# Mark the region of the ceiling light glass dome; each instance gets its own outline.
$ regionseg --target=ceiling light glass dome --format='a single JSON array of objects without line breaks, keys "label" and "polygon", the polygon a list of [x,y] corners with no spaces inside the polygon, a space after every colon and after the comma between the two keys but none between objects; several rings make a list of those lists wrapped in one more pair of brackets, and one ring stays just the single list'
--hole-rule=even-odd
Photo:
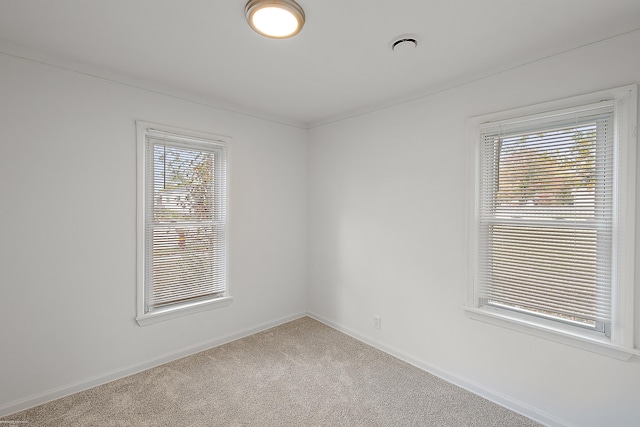
[{"label": "ceiling light glass dome", "polygon": [[245,7],[245,12],[247,20],[252,29],[264,36],[272,38],[286,38],[291,37],[299,33],[303,26],[305,21],[305,17],[303,9],[293,0],[250,0]]}]

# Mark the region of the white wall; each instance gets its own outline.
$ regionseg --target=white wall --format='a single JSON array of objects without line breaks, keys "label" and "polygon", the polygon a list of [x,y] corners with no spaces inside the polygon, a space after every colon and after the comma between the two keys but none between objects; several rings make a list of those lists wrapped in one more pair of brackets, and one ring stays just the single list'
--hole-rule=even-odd
[{"label": "white wall", "polygon": [[[640,82],[640,31],[544,60],[392,108],[312,129],[309,150],[310,273],[309,310],[314,316],[429,369],[546,422],[590,426],[637,425],[640,415],[640,357],[624,362],[466,318],[463,309],[467,279],[467,149],[466,122],[469,117]],[[382,331],[373,330],[373,314],[382,315]],[[640,312],[636,311],[636,344],[640,343]],[[636,289],[636,306],[640,309],[640,289]]]},{"label": "white wall", "polygon": [[[241,335],[306,312],[307,253],[307,201],[306,130],[217,109],[48,66],[0,55],[0,416],[34,403],[145,367],[161,358]],[[143,120],[233,137],[230,182],[230,281],[234,302],[229,306],[144,327],[136,325],[136,145],[135,120]]]}]

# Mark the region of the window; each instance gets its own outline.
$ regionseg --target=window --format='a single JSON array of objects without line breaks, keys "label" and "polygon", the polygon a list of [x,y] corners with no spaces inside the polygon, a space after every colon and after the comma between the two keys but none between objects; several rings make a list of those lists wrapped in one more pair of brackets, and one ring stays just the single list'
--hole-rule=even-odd
[{"label": "window", "polygon": [[230,303],[231,299],[228,293],[226,267],[226,236],[227,232],[226,193],[227,138],[201,134],[144,122],[137,122],[138,142],[138,307],[137,323],[143,325]]},{"label": "window", "polygon": [[638,353],[633,348],[633,305],[636,105],[637,93],[635,85],[540,106],[530,107],[513,112],[472,119],[473,198],[470,255],[472,262],[468,310],[472,317],[535,333],[624,359]]}]

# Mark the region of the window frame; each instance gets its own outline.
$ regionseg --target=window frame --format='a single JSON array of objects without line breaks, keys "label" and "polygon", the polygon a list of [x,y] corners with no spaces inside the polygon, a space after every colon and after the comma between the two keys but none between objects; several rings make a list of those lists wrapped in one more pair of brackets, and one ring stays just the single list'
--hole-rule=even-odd
[{"label": "window frame", "polygon": [[[467,123],[469,147],[468,206],[468,259],[469,279],[467,285],[465,312],[468,317],[612,357],[622,360],[627,360],[640,353],[634,346],[634,303],[636,167],[637,123],[637,84],[621,87],[515,109],[470,118]],[[557,321],[490,306],[481,306],[477,280],[479,269],[478,257],[481,240],[479,222],[480,160],[481,126],[489,122],[505,122],[548,115],[561,110],[575,109],[604,101],[611,101],[614,105],[614,138],[615,162],[614,171],[616,184],[613,229],[612,273],[614,277],[611,300],[612,322],[610,338],[605,334]]]},{"label": "window frame", "polygon": [[[233,301],[230,291],[228,272],[229,260],[228,256],[229,250],[228,198],[229,190],[228,180],[230,164],[230,153],[231,137],[222,136],[144,121],[136,121],[137,149],[137,281],[136,321],[140,327],[171,319],[207,310],[227,306]],[[224,268],[226,280],[225,291],[218,296],[206,299],[202,299],[169,305],[148,312],[146,308],[147,289],[146,266],[147,255],[146,251],[147,191],[147,179],[148,173],[154,173],[147,168],[147,155],[146,144],[147,136],[151,133],[163,133],[184,139],[184,145],[189,147],[189,141],[193,142],[193,149],[204,144],[211,144],[221,149],[225,166],[225,184],[222,195],[214,195],[214,197],[222,197],[226,213],[223,227],[226,238],[225,252],[224,256],[225,262]]]}]

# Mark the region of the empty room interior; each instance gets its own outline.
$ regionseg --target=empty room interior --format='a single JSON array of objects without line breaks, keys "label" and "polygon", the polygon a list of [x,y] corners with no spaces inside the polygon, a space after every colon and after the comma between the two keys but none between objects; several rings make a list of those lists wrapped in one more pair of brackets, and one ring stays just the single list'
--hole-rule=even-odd
[{"label": "empty room interior", "polygon": [[[88,1],[0,0],[0,423],[16,425],[69,425],[84,410],[76,425],[162,425],[128,419],[92,407],[91,391],[136,378],[153,383],[152,368],[192,363],[209,382],[196,395],[223,393],[240,400],[243,389],[260,407],[247,416],[231,403],[179,409],[189,416],[183,425],[491,425],[494,410],[533,426],[634,426],[640,423],[640,308],[637,173],[638,85],[640,81],[640,2],[636,0],[412,0]],[[215,367],[241,357],[274,357],[254,374]],[[426,408],[451,386],[469,394],[451,409]],[[268,32],[259,19],[283,10],[293,33]],[[322,393],[295,420],[286,416],[305,392]],[[299,385],[275,399],[267,386],[276,375]],[[108,400],[126,412],[131,389],[111,387],[119,392]],[[407,390],[424,373],[440,388]],[[331,346],[344,342],[350,350],[313,350],[324,336]],[[40,406],[72,401],[75,394],[85,401],[34,413]],[[160,408],[191,392],[171,389]],[[262,380],[259,386],[232,384],[234,378]],[[165,368],[187,391],[191,380]],[[403,375],[379,374],[396,362]],[[331,358],[338,373],[316,369]],[[466,401],[491,403],[491,410],[477,409]],[[210,374],[198,364],[206,359],[212,363]]]}]

